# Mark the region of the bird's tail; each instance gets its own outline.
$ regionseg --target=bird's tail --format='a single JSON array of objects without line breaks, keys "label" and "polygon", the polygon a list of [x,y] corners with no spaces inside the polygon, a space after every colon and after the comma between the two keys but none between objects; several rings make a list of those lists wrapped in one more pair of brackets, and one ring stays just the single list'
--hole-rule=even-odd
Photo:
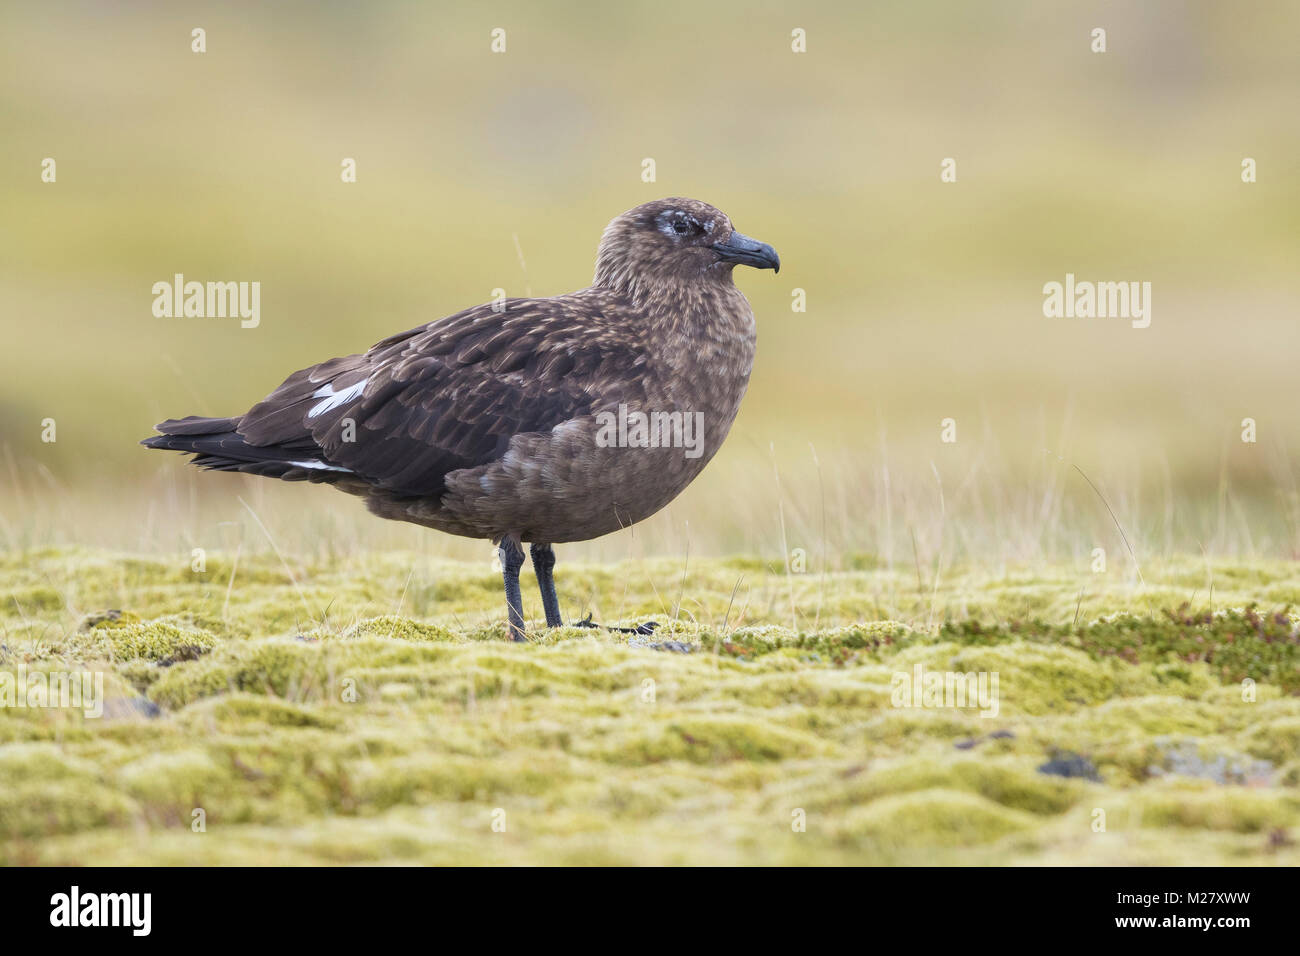
[{"label": "bird's tail", "polygon": [[154,428],[162,434],[143,440],[142,444],[150,447],[173,448],[179,449],[184,446],[166,444],[167,440],[184,436],[206,436],[235,431],[240,423],[240,418],[217,418],[194,416],[189,416],[182,419],[170,419],[159,424]]},{"label": "bird's tail", "polygon": [[300,443],[263,446],[250,445],[238,432],[240,418],[210,418],[191,416],[162,422],[155,427],[161,434],[144,439],[141,443],[146,447],[194,454],[192,463],[209,470],[233,471],[289,480],[331,481],[347,471],[329,466],[320,461],[321,449],[308,436]]}]

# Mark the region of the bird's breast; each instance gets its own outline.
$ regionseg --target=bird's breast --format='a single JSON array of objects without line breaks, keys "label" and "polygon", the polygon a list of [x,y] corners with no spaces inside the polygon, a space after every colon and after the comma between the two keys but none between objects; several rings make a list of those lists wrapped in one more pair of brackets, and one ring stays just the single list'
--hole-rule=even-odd
[{"label": "bird's breast", "polygon": [[590,411],[544,432],[516,435],[501,460],[450,475],[442,507],[459,522],[484,534],[518,533],[524,540],[557,543],[590,539],[625,528],[654,514],[679,495],[719,451],[738,413],[752,369],[756,340],[752,314],[741,296],[740,307],[678,321],[646,347],[644,363],[634,377],[603,381]]}]

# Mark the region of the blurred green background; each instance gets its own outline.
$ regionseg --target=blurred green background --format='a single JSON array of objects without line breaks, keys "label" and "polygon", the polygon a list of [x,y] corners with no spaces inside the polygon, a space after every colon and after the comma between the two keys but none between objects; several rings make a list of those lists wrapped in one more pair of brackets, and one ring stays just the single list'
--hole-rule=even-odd
[{"label": "blurred green background", "polygon": [[[675,504],[634,531],[571,550],[588,554],[806,551],[834,567],[866,552],[885,561],[1086,559],[1094,546],[1125,553],[1106,506],[1073,466],[1094,480],[1138,553],[1298,553],[1295,381],[1300,255],[1300,6],[1292,2],[953,2],[700,4],[656,1],[627,3],[356,4],[6,3],[0,10],[0,322],[5,344],[0,390],[0,543],[9,548],[75,543],[164,551],[245,541],[251,509],[286,548],[327,549],[396,545],[455,555],[487,555],[488,547],[370,518],[356,501],[326,489],[203,474],[135,444],[166,416],[241,413],[294,370],[491,298],[492,291],[553,296],[589,284],[599,232],[611,217],[647,199],[679,194],[710,201],[782,254],[782,272],[738,275],[759,319],[759,356],[743,412],[719,458]],[[262,282],[262,325],[246,331],[233,319],[155,319],[150,286],[180,271],[190,279]],[[1152,282],[1152,326],[1138,331],[1121,319],[1044,319],[1042,286],[1070,272],[1084,279]],[[940,443],[940,419],[956,419],[958,442]],[[342,158],[357,159],[358,183],[340,182]],[[1242,418],[1257,419],[1258,443],[1240,442]],[[1242,158],[1258,161],[1258,183],[1241,183]],[[1108,52],[1090,52],[1092,28],[1107,29]],[[957,159],[958,182],[939,182],[944,157]],[[57,159],[57,183],[41,183],[42,158]],[[192,28],[206,29],[207,53],[190,52]],[[791,52],[792,29],[807,30],[807,53]],[[494,27],[506,29],[506,53],[489,51]],[[807,313],[791,312],[792,289],[806,289]],[[656,159],[657,182],[640,181],[644,157]],[[57,420],[57,442],[40,441],[44,418]]]}]

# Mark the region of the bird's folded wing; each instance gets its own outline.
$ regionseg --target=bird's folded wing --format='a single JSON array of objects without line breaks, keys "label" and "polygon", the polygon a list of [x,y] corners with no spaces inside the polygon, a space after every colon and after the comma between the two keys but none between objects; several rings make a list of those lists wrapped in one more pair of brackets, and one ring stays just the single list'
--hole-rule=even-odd
[{"label": "bird's folded wing", "polygon": [[364,354],[334,359],[295,373],[241,419],[237,432],[249,445],[301,447],[306,439],[319,450],[311,459],[347,471],[395,494],[422,496],[442,493],[448,472],[485,464],[504,456],[513,435],[547,431],[617,401],[637,401],[643,394],[646,359],[636,327],[612,321],[592,303],[563,298],[506,300],[503,312],[484,305],[384,340]]}]

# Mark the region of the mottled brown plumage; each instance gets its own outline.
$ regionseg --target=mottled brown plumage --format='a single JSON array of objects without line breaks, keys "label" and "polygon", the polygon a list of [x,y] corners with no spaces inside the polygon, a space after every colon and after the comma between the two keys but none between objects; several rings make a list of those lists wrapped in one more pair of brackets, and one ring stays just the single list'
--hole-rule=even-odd
[{"label": "mottled brown plumage", "polygon": [[[516,582],[522,542],[532,542],[549,625],[559,624],[559,608],[550,585],[551,544],[595,538],[649,517],[678,495],[715,455],[734,420],[747,385],[755,350],[755,323],[748,302],[731,280],[736,263],[779,269],[775,251],[735,232],[728,217],[710,205],[689,199],[664,199],[637,207],[612,221],[601,238],[593,286],[567,295],[482,305],[386,339],[363,354],[337,358],[299,371],[241,417],[225,419],[188,418],[163,422],[147,446],[195,453],[194,463],[207,468],[323,482],[364,498],[372,513],[460,535],[493,539],[502,549],[512,630],[522,637]],[[635,413],[703,413],[699,455],[678,447],[603,447],[599,424]]]}]

